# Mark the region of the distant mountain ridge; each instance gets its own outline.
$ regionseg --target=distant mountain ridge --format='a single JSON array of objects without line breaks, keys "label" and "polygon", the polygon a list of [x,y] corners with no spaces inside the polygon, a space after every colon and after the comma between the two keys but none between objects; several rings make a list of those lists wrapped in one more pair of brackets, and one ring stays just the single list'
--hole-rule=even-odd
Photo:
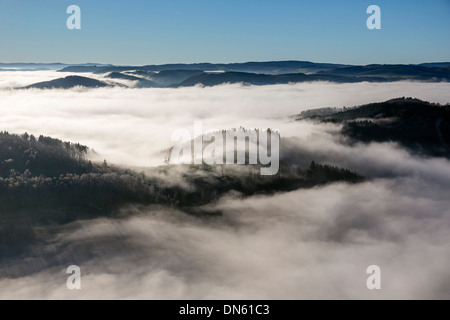
[{"label": "distant mountain ridge", "polygon": [[443,67],[432,66],[402,65],[378,65],[356,66],[347,67],[318,72],[321,74],[360,77],[382,77],[386,79],[392,78],[399,79],[428,80],[450,81],[450,69],[447,69],[447,64],[437,64]]},{"label": "distant mountain ridge", "polygon": [[117,71],[118,72],[135,70],[157,72],[169,70],[200,70],[206,72],[211,71],[234,72],[239,72],[260,73],[278,75],[276,74],[299,73],[305,73],[323,71],[347,66],[349,65],[324,63],[315,63],[307,61],[270,61],[268,62],[255,62],[237,63],[221,64],[205,63],[183,64],[170,64],[156,65],[134,66],[77,66],[75,67],[69,66],[58,71],[63,72],[83,72],[104,73]]},{"label": "distant mountain ridge", "polygon": [[[198,70],[205,71],[242,72],[272,74],[305,73],[315,73],[329,70],[352,67],[364,67],[363,65],[359,65],[332,63],[320,63],[308,61],[290,60],[284,61],[272,61],[254,62],[232,63],[180,63],[138,66],[134,65],[117,65],[97,63],[70,64],[64,63],[0,63],[0,69],[4,69],[19,70],[23,69],[36,70],[57,70],[63,72],[92,72],[101,73],[129,71],[136,70],[156,72],[167,70]],[[442,68],[446,68],[450,67],[450,62],[428,62],[417,64],[371,64],[366,66],[393,66]]]},{"label": "distant mountain ridge", "polygon": [[386,80],[380,77],[359,77],[334,75],[320,74],[306,74],[302,73],[274,75],[246,73],[242,72],[226,72],[224,73],[204,73],[200,75],[189,78],[178,85],[180,87],[186,87],[199,85],[208,86],[214,86],[224,84],[228,84],[241,83],[251,85],[269,85],[295,83],[318,81],[326,81],[340,83],[349,83],[365,81],[376,82],[385,82]]},{"label": "distant mountain ridge", "polygon": [[[214,86],[224,84],[242,83],[249,85],[267,85],[322,81],[337,83],[376,82],[388,82],[409,80],[433,82],[450,82],[450,62],[425,63],[418,65],[406,65],[402,64],[388,65],[374,64],[363,66],[332,64],[328,63],[316,63],[305,61],[274,61],[272,62],[256,62],[221,64],[204,63],[188,64],[168,64],[162,65],[128,66],[99,65],[93,64],[66,66],[57,72],[74,74],[83,73],[89,73],[112,79],[136,81],[138,83],[129,86],[138,88],[169,87],[173,88],[195,86]],[[56,83],[36,84],[30,85],[29,87],[73,88],[65,78],[52,80]],[[78,78],[78,85],[93,88],[119,84],[106,84],[99,80],[88,81],[86,76],[83,81]]]},{"label": "distant mountain ridge", "polygon": [[93,63],[75,64],[53,63],[0,63],[0,71],[6,71],[3,69],[10,69],[7,71],[32,71],[55,70],[59,70],[71,66],[80,66],[84,67],[91,66],[109,66],[106,64]]}]

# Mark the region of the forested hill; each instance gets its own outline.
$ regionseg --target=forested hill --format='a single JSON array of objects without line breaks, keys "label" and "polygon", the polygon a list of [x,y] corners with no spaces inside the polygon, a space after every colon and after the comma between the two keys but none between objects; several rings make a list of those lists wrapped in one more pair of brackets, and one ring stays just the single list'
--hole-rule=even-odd
[{"label": "forested hill", "polygon": [[0,177],[4,178],[9,176],[15,172],[26,173],[30,176],[41,176],[51,177],[69,173],[79,174],[91,172],[95,169],[85,158],[89,150],[88,147],[43,136],[35,137],[26,133],[20,136],[6,132],[0,132]]},{"label": "forested hill", "polygon": [[381,142],[392,141],[397,142],[407,147],[416,152],[429,155],[450,157],[450,104],[442,105],[411,98],[399,98],[379,103],[374,103],[352,108],[337,112],[325,115],[313,115],[309,117],[302,117],[302,119],[307,118],[323,122],[344,123],[342,133],[348,137],[355,141],[371,142],[372,141]]},{"label": "forested hill", "polygon": [[[271,177],[260,177],[259,168],[238,166],[209,166],[205,165],[165,166],[149,169],[145,174],[108,165],[106,161],[102,163],[91,163],[86,157],[89,151],[88,147],[42,136],[38,138],[27,134],[19,136],[0,131],[0,216],[9,217],[19,212],[31,214],[38,220],[46,220],[49,216],[49,212],[58,212],[57,220],[69,221],[81,216],[86,217],[110,214],[123,205],[132,204],[153,204],[174,205],[178,207],[187,207],[205,204],[215,200],[226,192],[234,190],[246,195],[292,190],[337,181],[360,182],[363,178],[351,172],[328,166],[314,165],[314,175],[307,175],[307,167],[303,170],[283,167],[278,175]],[[192,187],[182,188],[179,183],[167,182],[176,179]]]},{"label": "forested hill", "polygon": [[49,81],[41,82],[32,84],[24,87],[24,89],[29,89],[33,88],[38,89],[69,89],[77,87],[94,88],[100,88],[112,86],[104,82],[91,78],[76,76],[68,76],[64,78],[60,78]]}]

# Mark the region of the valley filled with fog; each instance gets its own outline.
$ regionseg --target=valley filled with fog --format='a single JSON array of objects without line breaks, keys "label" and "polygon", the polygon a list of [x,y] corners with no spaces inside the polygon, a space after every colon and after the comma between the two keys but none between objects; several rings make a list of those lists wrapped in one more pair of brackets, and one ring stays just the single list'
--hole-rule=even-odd
[{"label": "valley filled with fog", "polygon": [[[353,183],[342,180],[287,189],[279,188],[265,194],[230,188],[194,206],[196,210],[213,214],[191,214],[184,207],[162,202],[121,205],[114,209],[114,215],[85,217],[62,224],[54,223],[32,225],[33,239],[25,251],[0,258],[0,287],[0,298],[91,299],[105,298],[194,299],[393,299],[450,299],[450,253],[447,247],[450,240],[450,163],[449,157],[418,153],[396,141],[349,142],[341,133],[343,124],[329,121],[298,120],[295,115],[310,109],[351,107],[403,97],[410,97],[444,105],[450,102],[450,83],[406,81],[377,83],[340,83],[316,82],[263,86],[234,84],[209,87],[163,88],[132,88],[124,87],[57,89],[17,89],[33,83],[56,79],[55,71],[4,72],[0,80],[0,130],[15,134],[43,135],[87,146],[93,151],[86,156],[95,164],[107,163],[120,169],[145,174],[147,178],[194,193],[202,193],[184,168],[172,166],[162,174],[154,168],[164,168],[164,151],[174,145],[170,135],[179,128],[193,132],[194,122],[201,120],[205,131],[244,127],[278,129],[281,137],[280,158],[286,166],[308,168],[311,161],[347,169],[364,177],[364,181]],[[65,267],[78,264],[82,271],[82,291],[67,290]],[[366,267],[379,264],[382,271],[382,290],[369,291],[366,286]],[[216,173],[206,170],[195,172],[208,182]],[[5,246],[17,245],[5,234],[1,239]],[[233,174],[245,176],[244,168],[237,168]],[[105,80],[102,75],[88,74],[92,79]],[[119,80],[128,86],[133,86],[133,81]]]}]

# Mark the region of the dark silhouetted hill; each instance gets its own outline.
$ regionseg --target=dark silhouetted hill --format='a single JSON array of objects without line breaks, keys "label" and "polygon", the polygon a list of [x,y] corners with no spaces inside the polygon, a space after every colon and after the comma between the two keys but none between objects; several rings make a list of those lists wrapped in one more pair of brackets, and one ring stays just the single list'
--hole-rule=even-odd
[{"label": "dark silhouetted hill", "polygon": [[106,83],[98,80],[85,77],[75,76],[69,76],[64,78],[59,78],[54,80],[36,83],[28,86],[24,87],[24,89],[34,88],[43,89],[70,89],[75,87],[98,88],[111,86]]},{"label": "dark silhouetted hill", "polygon": [[[212,166],[204,165],[163,166],[145,174],[110,166],[106,163],[93,163],[87,159],[88,147],[42,136],[36,139],[33,135],[15,135],[0,131],[0,220],[18,213],[37,221],[55,220],[63,222],[82,217],[109,215],[123,205],[140,204],[160,204],[187,207],[201,205],[217,200],[220,196],[232,190],[238,191],[244,195],[265,194],[280,191],[289,191],[335,181],[357,182],[346,172],[332,169],[328,170],[335,173],[329,179],[316,179],[299,170],[282,166],[277,175],[267,177],[259,175],[259,166]],[[172,169],[181,172],[179,178],[192,187],[187,189],[172,183],[166,183],[164,178]],[[59,212],[57,218],[50,212]]]},{"label": "dark silhouetted hill", "polygon": [[373,141],[380,142],[392,141],[397,142],[407,147],[416,152],[424,154],[450,157],[450,105],[441,105],[411,98],[399,98],[380,103],[374,103],[348,109],[345,111],[323,116],[314,116],[310,118],[321,121],[337,123],[344,123],[342,133],[347,136],[357,141],[369,142]]}]

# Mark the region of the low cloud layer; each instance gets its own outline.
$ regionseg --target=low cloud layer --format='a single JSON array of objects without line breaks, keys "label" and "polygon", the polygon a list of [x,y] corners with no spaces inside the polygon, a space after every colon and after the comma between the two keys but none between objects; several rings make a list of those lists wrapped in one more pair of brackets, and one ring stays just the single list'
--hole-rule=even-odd
[{"label": "low cloud layer", "polygon": [[[2,262],[0,276],[0,298],[88,299],[111,298],[186,299],[450,299],[450,253],[447,245],[450,240],[450,200],[448,196],[450,181],[450,161],[439,158],[421,158],[392,143],[345,146],[336,134],[338,128],[290,121],[287,117],[310,108],[351,106],[403,96],[409,96],[442,103],[450,102],[450,83],[337,84],[319,83],[262,87],[224,86],[209,88],[157,89],[36,90],[16,91],[7,89],[0,81],[0,130],[47,135],[89,145],[111,162],[127,165],[148,166],[162,164],[161,150],[171,145],[170,136],[174,129],[191,129],[195,120],[203,120],[205,128],[255,127],[279,129],[283,137],[295,137],[285,141],[282,157],[294,164],[306,165],[312,160],[342,166],[356,171],[370,178],[367,182],[355,185],[336,184],[268,196],[256,196],[244,199],[232,193],[202,209],[221,213],[219,217],[199,218],[167,207],[129,207],[121,209],[133,215],[126,219],[100,219],[76,222],[69,225],[35,230],[47,245],[34,247],[28,257]],[[69,291],[66,287],[65,267],[78,264],[82,272],[82,291]],[[371,265],[380,265],[382,273],[382,291],[369,291],[366,286],[366,268]],[[170,182],[182,185],[181,175],[173,174]]]},{"label": "low cloud layer", "polygon": [[[340,184],[266,197],[254,197],[243,200],[232,198],[224,199],[209,209],[222,210],[223,217],[206,219],[193,218],[179,212],[162,208],[130,208],[135,216],[125,221],[101,220],[77,223],[65,228],[56,238],[55,247],[35,258],[28,259],[27,263],[39,263],[44,259],[49,266],[44,271],[24,277],[0,280],[2,298],[34,298],[67,299],[88,298],[211,299],[362,299],[385,299],[450,298],[449,252],[446,244],[450,239],[450,201],[443,190],[434,185],[415,178],[395,180],[379,180],[354,186]],[[66,290],[63,265],[78,264],[82,267],[82,290],[77,292]],[[366,268],[374,263],[382,269],[382,291],[369,291],[366,287]],[[433,192],[433,196],[423,196],[421,191],[425,188]]]},{"label": "low cloud layer", "polygon": [[[160,152],[174,144],[170,139],[172,132],[178,129],[193,130],[194,121],[203,120],[204,129],[224,129],[243,126],[250,128],[269,128],[279,129],[282,137],[305,137],[316,131],[315,127],[307,124],[287,121],[287,117],[307,109],[322,107],[335,107],[352,106],[404,96],[411,96],[435,102],[446,103],[450,101],[450,83],[418,83],[414,82],[338,84],[326,83],[308,83],[257,87],[236,85],[209,88],[143,89],[110,88],[89,90],[79,88],[71,90],[6,90],[7,83],[12,82],[27,85],[33,82],[57,78],[69,74],[47,71],[45,72],[10,72],[2,73],[5,77],[0,83],[0,129],[16,133],[43,134],[88,145],[93,148],[104,158],[113,163],[129,165],[144,166],[161,165],[165,159]],[[87,75],[101,79],[101,75]]]}]

